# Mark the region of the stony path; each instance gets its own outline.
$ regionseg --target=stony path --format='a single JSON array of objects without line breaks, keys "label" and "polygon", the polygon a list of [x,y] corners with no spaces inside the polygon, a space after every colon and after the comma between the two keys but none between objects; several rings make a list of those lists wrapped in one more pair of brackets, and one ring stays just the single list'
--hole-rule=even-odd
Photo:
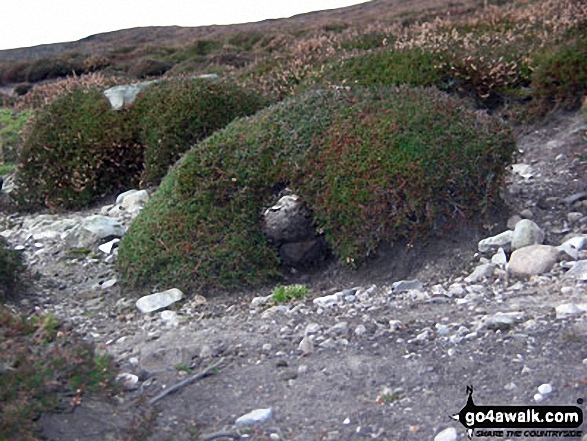
[{"label": "stony path", "polygon": [[[155,405],[158,412],[149,440],[195,440],[199,435],[224,430],[235,433],[235,419],[255,409],[272,409],[270,420],[251,429],[238,429],[244,440],[378,440],[467,439],[463,427],[448,417],[466,405],[466,385],[473,385],[476,404],[575,404],[579,398],[587,399],[587,281],[568,275],[575,261],[587,260],[587,248],[556,263],[551,271],[526,279],[512,277],[499,264],[488,277],[469,277],[475,267],[492,256],[477,253],[478,240],[503,232],[504,225],[449,238],[410,254],[394,249],[370,270],[352,274],[335,268],[301,278],[313,290],[310,299],[277,306],[265,298],[272,289],[202,299],[197,293],[185,293],[187,298],[171,308],[175,313],[141,314],[133,304],[142,293],[126,292],[116,283],[115,254],[92,249],[88,254],[68,252],[61,235],[92,214],[108,214],[109,207],[56,216],[11,216],[0,219],[0,228],[14,246],[23,246],[31,269],[39,273],[35,294],[14,307],[53,312],[79,333],[116,358],[120,372],[136,375],[139,381],[115,403],[84,402],[74,413],[46,416],[41,420],[47,438],[63,440],[123,439],[129,425],[148,427],[149,418],[139,418],[149,406],[133,404],[138,397],[151,397],[223,357],[230,363],[219,372],[164,398]],[[545,233],[544,243],[558,246],[572,236],[587,235],[587,159],[585,155],[585,129],[579,115],[559,115],[550,124],[519,138],[520,154],[504,196],[514,215],[532,219]],[[386,271],[394,266],[393,257],[420,260],[411,273]],[[131,221],[130,214],[110,212],[124,227]],[[402,278],[418,279],[422,286],[393,285]],[[537,439],[524,435],[512,439]]]}]

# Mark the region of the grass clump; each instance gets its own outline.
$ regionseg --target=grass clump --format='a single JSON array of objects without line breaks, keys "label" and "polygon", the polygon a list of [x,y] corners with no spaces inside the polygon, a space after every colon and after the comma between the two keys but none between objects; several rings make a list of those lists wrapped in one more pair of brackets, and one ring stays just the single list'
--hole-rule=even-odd
[{"label": "grass clump", "polygon": [[19,164],[17,168],[15,200],[21,209],[32,209],[44,206],[57,210],[83,207],[99,197],[127,188],[136,181],[142,166],[143,149],[138,140],[131,112],[112,112],[109,102],[98,88],[77,87],[70,92],[61,96],[35,114],[34,122],[27,135],[19,157]]},{"label": "grass clump", "polygon": [[184,79],[178,80],[162,81],[152,85],[140,94],[135,104],[135,111],[140,114],[141,140],[145,146],[144,171],[142,178],[145,183],[158,183],[165,175],[170,165],[176,161],[181,153],[185,152],[195,143],[209,136],[215,131],[225,126],[236,117],[252,114],[267,104],[258,94],[241,89],[232,84],[204,79]]},{"label": "grass clump", "polygon": [[289,302],[293,300],[298,300],[306,297],[311,293],[305,285],[296,284],[287,286],[279,285],[275,287],[272,293],[272,297],[275,302],[282,303]]},{"label": "grass clump", "polygon": [[24,269],[24,260],[22,252],[10,249],[8,244],[4,238],[0,236],[0,300],[12,297],[21,290],[23,282],[20,275],[21,275]]},{"label": "grass clump", "polygon": [[510,163],[515,144],[511,132],[497,119],[466,109],[461,101],[433,89],[413,89],[391,88],[315,91],[275,105],[249,118],[237,120],[194,147],[174,167],[121,241],[118,264],[124,281],[131,286],[175,286],[183,290],[203,287],[228,288],[259,285],[280,276],[277,251],[269,245],[260,228],[263,210],[275,201],[274,187],[285,184],[306,200],[314,215],[314,220],[338,258],[354,267],[364,261],[380,243],[425,236],[446,221],[484,212],[496,201],[506,166]]},{"label": "grass clump", "polygon": [[83,395],[89,392],[100,393],[114,391],[113,369],[110,357],[96,355],[91,347],[79,342],[65,332],[59,329],[59,323],[53,315],[34,316],[26,318],[12,312],[0,305],[0,365],[4,371],[0,375],[0,434],[4,440],[38,440],[35,422],[41,413],[75,406],[81,402]]}]

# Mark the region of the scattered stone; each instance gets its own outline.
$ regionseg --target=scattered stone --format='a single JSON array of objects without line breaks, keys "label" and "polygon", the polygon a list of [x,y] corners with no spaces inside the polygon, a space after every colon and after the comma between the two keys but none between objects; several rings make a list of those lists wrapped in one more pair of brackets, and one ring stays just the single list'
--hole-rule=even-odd
[{"label": "scattered stone", "polygon": [[360,336],[364,335],[367,331],[365,326],[362,323],[355,328],[354,333],[355,335]]},{"label": "scattered stone", "polygon": [[434,441],[457,441],[459,437],[458,438],[458,433],[456,429],[451,427],[446,429],[445,429],[439,433],[435,436]]},{"label": "scattered stone", "polygon": [[530,179],[534,176],[535,172],[532,166],[528,164],[518,163],[520,164],[513,164],[512,167],[512,172],[520,176],[526,180]]},{"label": "scattered stone", "polygon": [[118,382],[123,386],[125,390],[130,391],[138,389],[139,376],[128,373],[122,373],[116,376],[116,381]]},{"label": "scattered stone", "polygon": [[492,256],[491,261],[492,264],[504,267],[507,263],[507,256],[503,248],[499,248],[497,252]]},{"label": "scattered stone", "polygon": [[511,248],[511,240],[512,242],[514,231],[508,230],[495,236],[491,237],[481,240],[478,244],[478,248],[479,252],[484,253],[491,253],[495,252],[500,248],[509,251]]},{"label": "scattered stone", "polygon": [[563,242],[561,246],[569,245],[578,250],[581,250],[587,246],[587,237],[583,236],[577,236],[569,238]]},{"label": "scattered stone", "polygon": [[117,284],[118,280],[115,278],[112,279],[108,280],[101,285],[101,288],[105,290],[106,289],[110,288]]},{"label": "scattered stone", "polygon": [[581,213],[579,212],[570,212],[567,214],[567,218],[569,222],[569,223],[573,224],[578,222],[585,216]]},{"label": "scattered stone", "polygon": [[301,341],[299,344],[298,348],[301,352],[303,356],[306,356],[311,354],[314,353],[314,343],[311,337],[309,336],[305,336]]},{"label": "scattered stone", "polygon": [[162,311],[160,315],[161,319],[165,322],[167,326],[173,327],[179,325],[179,318],[176,312],[167,310],[166,311]]},{"label": "scattered stone", "polygon": [[173,288],[168,290],[150,295],[142,297],[136,302],[136,306],[142,313],[147,313],[159,310],[165,308],[182,299],[184,294],[177,288]]},{"label": "scattered stone", "polygon": [[321,328],[319,324],[315,323],[311,323],[306,326],[304,333],[305,336],[318,334]]},{"label": "scattered stone", "polygon": [[251,412],[240,417],[234,422],[237,427],[254,426],[259,425],[268,421],[272,418],[273,414],[273,408],[268,408],[266,409],[256,409]]},{"label": "scattered stone", "polygon": [[257,297],[253,298],[250,305],[251,309],[255,309],[263,307],[272,302],[273,302],[273,296],[272,294],[267,296],[261,297]]},{"label": "scattered stone", "polygon": [[393,283],[392,288],[392,293],[399,293],[412,290],[419,291],[423,291],[423,285],[419,280],[415,279],[413,280],[404,280]]},{"label": "scattered stone", "polygon": [[587,260],[581,260],[576,262],[570,270],[565,274],[565,278],[570,278],[581,281],[587,281]]},{"label": "scattered stone", "polygon": [[324,308],[328,308],[336,305],[339,303],[341,296],[342,293],[336,293],[334,294],[321,297],[320,297],[313,299],[313,304],[320,307]]},{"label": "scattered stone", "polygon": [[528,219],[523,219],[516,224],[513,234],[511,244],[512,251],[518,249],[531,245],[538,244],[542,244],[544,240],[545,234],[541,228],[534,222]]},{"label": "scattered stone", "polygon": [[328,329],[326,333],[329,334],[337,336],[344,336],[348,335],[349,329],[348,323],[346,322],[339,322],[333,326],[329,329]]},{"label": "scattered stone", "polygon": [[559,255],[559,250],[553,246],[543,245],[532,245],[515,250],[511,256],[507,266],[507,271],[514,276],[523,277],[528,277],[534,275],[539,275],[550,271],[554,266]]},{"label": "scattered stone", "polygon": [[582,200],[587,199],[587,192],[580,192],[571,195],[563,199],[562,200],[561,202],[567,205],[571,205],[578,201]]},{"label": "scattered stone", "polygon": [[533,219],[534,217],[534,213],[529,209],[525,209],[520,212],[521,217],[527,219]]},{"label": "scattered stone", "polygon": [[546,396],[552,393],[553,391],[553,387],[551,384],[547,383],[546,383],[544,384],[543,384],[538,387],[538,391],[541,395]]},{"label": "scattered stone", "polygon": [[513,312],[498,312],[492,315],[484,316],[480,321],[476,330],[486,329],[498,331],[497,330],[505,331],[510,329],[519,323],[523,322],[527,317],[525,313],[521,311],[517,311]]},{"label": "scattered stone", "polygon": [[496,267],[493,263],[489,264],[484,264],[477,267],[475,269],[471,274],[464,279],[466,283],[475,283],[492,276]]},{"label": "scattered stone", "polygon": [[577,305],[573,303],[568,303],[560,305],[555,308],[556,314],[556,318],[559,319],[567,318],[567,317],[580,315],[584,313],[586,309],[582,308]]},{"label": "scattered stone", "polygon": [[560,259],[569,260],[577,260],[579,256],[579,250],[573,246],[573,245],[568,242],[566,242],[556,248],[560,251],[559,256]]}]

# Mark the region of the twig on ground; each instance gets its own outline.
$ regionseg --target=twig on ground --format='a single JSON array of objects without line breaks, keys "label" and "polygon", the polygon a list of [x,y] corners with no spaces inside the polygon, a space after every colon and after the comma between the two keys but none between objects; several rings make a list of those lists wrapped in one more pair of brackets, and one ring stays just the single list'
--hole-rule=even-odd
[{"label": "twig on ground", "polygon": [[229,438],[237,440],[241,439],[241,437],[238,433],[234,432],[216,432],[201,438],[201,441],[211,441],[220,438]]},{"label": "twig on ground", "polygon": [[195,375],[186,379],[185,379],[154,397],[149,400],[149,404],[152,405],[167,396],[192,383],[210,375],[213,375],[215,370],[219,368],[225,362],[225,358],[222,358],[219,362],[209,367]]}]

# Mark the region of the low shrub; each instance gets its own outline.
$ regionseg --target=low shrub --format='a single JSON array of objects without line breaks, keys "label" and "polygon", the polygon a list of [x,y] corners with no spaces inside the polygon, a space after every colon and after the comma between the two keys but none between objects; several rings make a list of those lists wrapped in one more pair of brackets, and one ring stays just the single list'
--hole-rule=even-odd
[{"label": "low shrub", "polygon": [[13,313],[4,307],[0,306],[0,396],[0,437],[4,440],[39,440],[35,422],[43,412],[75,408],[88,393],[110,394],[115,391],[112,362],[108,356],[99,356],[86,344],[80,342],[59,328],[60,324],[53,315],[35,315],[27,318]]},{"label": "low shrub", "polygon": [[109,102],[98,89],[79,87],[63,95],[36,113],[19,156],[16,178],[16,188],[13,197],[20,209],[29,210],[45,206],[54,210],[80,208],[106,194],[110,194],[136,184],[142,165],[143,148],[138,142],[132,113],[111,111]]},{"label": "low shrub", "polygon": [[136,100],[133,111],[140,116],[141,140],[145,147],[143,182],[149,184],[158,183],[178,157],[195,143],[209,136],[215,131],[225,126],[236,117],[250,115],[266,105],[266,101],[257,94],[239,88],[233,84],[203,79],[174,79],[155,83],[143,91]]},{"label": "low shrub", "polygon": [[364,54],[331,64],[325,69],[325,73],[320,82],[327,82],[337,84],[346,84],[351,85],[356,84],[366,86],[399,85],[405,84],[414,87],[435,85],[441,88],[446,78],[446,74],[439,66],[441,62],[440,56],[423,50],[419,48],[400,50],[387,49],[372,53]]},{"label": "low shrub", "polygon": [[487,211],[497,199],[506,166],[510,163],[515,144],[512,134],[502,122],[485,114],[468,110],[461,101],[433,89],[411,89],[403,87],[370,89],[356,88],[312,92],[270,107],[249,118],[237,120],[194,147],[174,166],[120,243],[118,264],[123,279],[128,286],[174,286],[184,290],[259,285],[280,276],[277,252],[261,233],[262,211],[275,201],[274,188],[287,185],[307,202],[317,226],[341,261],[356,266],[365,260],[380,243],[426,236],[448,221]]},{"label": "low shrub", "polygon": [[0,299],[12,298],[22,290],[23,286],[23,280],[21,276],[24,269],[24,261],[22,252],[10,249],[8,244],[4,238],[0,236]]},{"label": "low shrub", "polygon": [[21,135],[26,123],[31,116],[30,112],[19,112],[6,108],[0,108],[0,153],[3,157],[0,157],[0,163],[3,161],[11,163],[14,163],[16,159],[18,150],[22,142]]},{"label": "low shrub", "polygon": [[581,100],[587,93],[587,38],[576,38],[571,41],[555,47],[536,60],[536,66],[532,76],[531,88],[536,103],[546,111],[556,107],[571,110],[578,109],[581,104]]},{"label": "low shrub", "polygon": [[169,70],[173,65],[164,61],[147,58],[137,60],[133,60],[133,62],[129,68],[128,73],[133,76],[137,78],[143,79],[148,77],[159,76],[163,74]]}]

